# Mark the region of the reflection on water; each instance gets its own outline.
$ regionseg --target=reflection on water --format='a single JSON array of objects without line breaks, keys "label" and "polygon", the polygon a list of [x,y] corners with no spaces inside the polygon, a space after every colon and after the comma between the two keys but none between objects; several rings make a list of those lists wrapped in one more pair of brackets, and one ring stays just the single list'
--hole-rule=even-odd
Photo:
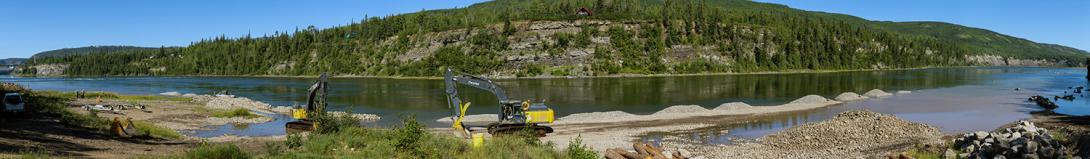
[{"label": "reflection on water", "polygon": [[[1027,68],[935,68],[915,70],[839,72],[833,73],[769,74],[627,78],[526,79],[497,81],[509,94],[512,99],[524,99],[545,100],[560,116],[583,112],[621,110],[636,114],[648,114],[673,105],[695,104],[711,108],[723,103],[743,101],[754,105],[767,105],[785,103],[808,94],[814,94],[831,97],[843,92],[864,92],[871,89],[896,90],[916,90],[950,88],[968,85],[985,85],[1010,74],[1065,69]],[[16,82],[38,90],[65,90],[109,91],[133,94],[154,94],[171,91],[206,94],[229,89],[234,94],[276,105],[285,106],[305,100],[306,88],[313,82],[314,78],[192,77],[83,77],[77,78],[4,78],[3,81]],[[448,115],[442,80],[363,78],[335,78],[330,81],[330,109],[378,114],[384,117],[379,124],[386,125],[400,120],[399,115],[416,115],[418,119],[432,126],[447,126],[431,121]],[[495,113],[497,106],[495,97],[487,92],[473,89],[459,89],[464,100],[475,102],[470,114]],[[806,115],[802,117],[792,117],[787,120],[770,120],[769,124],[754,123],[749,129],[755,131],[824,119],[821,115]],[[275,130],[272,134],[282,134],[282,123],[274,124],[254,124],[243,130],[264,129]],[[271,123],[287,122],[278,120]]]},{"label": "reflection on water", "polygon": [[[765,116],[738,124],[726,124],[682,133],[666,134],[652,134],[642,137],[645,141],[655,142],[661,140],[662,136],[671,135],[692,139],[699,142],[715,144],[728,144],[738,140],[753,139],[796,125],[825,120],[833,117],[840,112],[851,110],[863,109],[895,115],[902,119],[936,126],[946,133],[952,133],[991,130],[1009,122],[1030,117],[1028,113],[1042,110],[1025,99],[1032,95],[1043,95],[1048,96],[1064,94],[1065,89],[1069,95],[1073,92],[1066,87],[1084,86],[1088,85],[1084,69],[1011,68],[1006,69],[982,69],[982,71],[993,72],[981,78],[979,82],[954,87],[930,89],[906,94],[898,94],[891,97],[851,102],[818,109]],[[1090,93],[1085,92],[1074,100],[1057,102],[1061,107],[1055,112],[1075,115],[1090,115],[1090,107],[1087,103]]]}]

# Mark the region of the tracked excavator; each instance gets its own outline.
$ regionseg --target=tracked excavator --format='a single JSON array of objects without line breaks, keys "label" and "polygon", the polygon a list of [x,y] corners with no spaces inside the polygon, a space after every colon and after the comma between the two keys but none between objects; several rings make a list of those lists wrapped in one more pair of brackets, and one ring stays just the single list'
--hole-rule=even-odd
[{"label": "tracked excavator", "polygon": [[317,81],[308,88],[307,101],[305,105],[301,106],[296,105],[292,110],[292,117],[297,120],[285,123],[285,128],[287,133],[291,134],[303,132],[314,131],[320,125],[314,118],[325,114],[325,110],[324,109],[327,104],[326,99],[328,80],[327,74],[323,73],[319,77]]},{"label": "tracked excavator", "polygon": [[[554,120],[554,111],[543,103],[532,103],[528,100],[512,100],[508,98],[503,89],[490,80],[486,78],[456,71],[448,67],[445,74],[445,81],[448,106],[451,112],[451,117],[453,121],[452,127],[456,130],[460,130],[464,137],[470,138],[471,134],[471,128],[485,127],[490,135],[498,135],[513,134],[523,132],[530,132],[539,137],[544,137],[546,134],[554,132],[552,128],[543,124],[551,124]],[[458,97],[457,86],[460,84],[487,91],[495,95],[499,101],[499,107],[498,120],[487,125],[466,125],[463,121],[466,112],[470,106],[471,102],[464,102]]]}]

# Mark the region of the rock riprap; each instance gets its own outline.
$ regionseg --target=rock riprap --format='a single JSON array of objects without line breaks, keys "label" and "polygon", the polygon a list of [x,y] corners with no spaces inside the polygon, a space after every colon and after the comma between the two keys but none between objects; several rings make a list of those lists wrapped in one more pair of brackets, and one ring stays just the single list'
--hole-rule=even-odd
[{"label": "rock riprap", "polygon": [[[1060,158],[1066,156],[1064,146],[1056,140],[1055,141],[1047,129],[1037,127],[1031,122],[1022,120],[1015,126],[995,132],[988,132],[980,131],[972,133],[967,133],[954,140],[954,145],[956,149],[948,149],[946,155],[953,155],[955,150],[962,152],[956,156],[957,158],[1039,158],[1043,159]],[[945,156],[948,157],[955,157],[955,156]]]}]

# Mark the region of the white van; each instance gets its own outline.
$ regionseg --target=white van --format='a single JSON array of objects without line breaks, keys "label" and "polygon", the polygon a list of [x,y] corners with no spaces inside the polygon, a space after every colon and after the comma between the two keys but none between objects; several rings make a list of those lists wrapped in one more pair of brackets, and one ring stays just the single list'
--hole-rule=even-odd
[{"label": "white van", "polygon": [[6,93],[3,100],[4,102],[4,107],[3,111],[5,112],[14,113],[20,113],[25,112],[25,105],[26,105],[23,99],[20,94],[16,93]]}]

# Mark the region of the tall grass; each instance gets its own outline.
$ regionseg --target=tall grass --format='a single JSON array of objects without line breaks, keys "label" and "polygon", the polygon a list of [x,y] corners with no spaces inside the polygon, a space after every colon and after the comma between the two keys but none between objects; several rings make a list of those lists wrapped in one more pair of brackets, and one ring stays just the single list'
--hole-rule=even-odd
[{"label": "tall grass", "polygon": [[471,159],[484,158],[543,158],[547,159],[556,158],[598,158],[597,154],[576,140],[565,151],[559,151],[554,148],[555,144],[540,142],[537,138],[518,135],[501,136],[487,139],[482,147],[474,148],[469,145],[466,140],[453,135],[429,133],[424,126],[411,117],[406,117],[400,125],[385,129],[372,128],[370,129],[361,127],[357,124],[343,124],[337,127],[336,131],[329,129],[325,131],[314,133],[304,138],[300,136],[290,135],[284,143],[267,145],[265,151],[269,153],[261,157],[268,158],[356,158],[363,156],[370,158],[467,158]]},{"label": "tall grass", "polygon": [[183,153],[178,155],[168,156],[156,156],[140,157],[143,158],[153,158],[157,159],[161,158],[178,159],[247,159],[254,158],[252,155],[244,151],[237,146],[232,144],[217,144],[213,145],[202,145],[196,148],[188,150]]},{"label": "tall grass", "polygon": [[133,121],[133,125],[140,133],[145,134],[149,136],[154,138],[167,139],[179,139],[183,137],[183,135],[176,131],[168,128],[162,127],[146,121]]}]

